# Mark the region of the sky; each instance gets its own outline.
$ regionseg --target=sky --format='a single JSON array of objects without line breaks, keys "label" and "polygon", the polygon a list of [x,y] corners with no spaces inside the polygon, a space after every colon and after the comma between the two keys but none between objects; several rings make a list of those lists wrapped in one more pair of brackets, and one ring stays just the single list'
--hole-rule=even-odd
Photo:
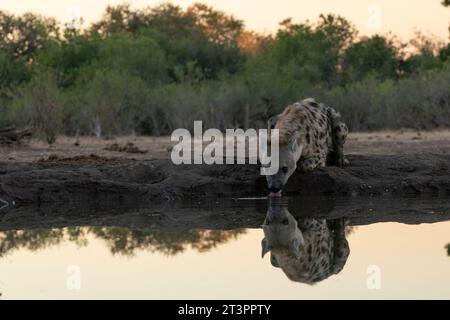
[{"label": "sky", "polygon": [[[345,17],[355,24],[361,35],[368,35],[391,32],[395,35],[404,40],[410,39],[418,29],[423,33],[435,35],[444,41],[448,40],[448,27],[450,23],[450,8],[445,8],[440,4],[441,0],[314,0],[206,0],[202,2],[231,14],[245,21],[247,28],[261,32],[271,33],[277,30],[279,22],[289,17],[293,18],[294,22],[301,22],[306,20],[315,21],[321,13],[330,13],[339,14]],[[64,22],[70,21],[75,16],[82,16],[87,23],[97,20],[108,4],[122,4],[124,0],[41,0],[37,1],[25,0],[0,0],[0,9],[19,14],[29,11],[55,17]],[[128,0],[132,7],[137,8],[159,4],[162,0]],[[196,1],[188,0],[173,0],[172,2],[185,8]]]}]

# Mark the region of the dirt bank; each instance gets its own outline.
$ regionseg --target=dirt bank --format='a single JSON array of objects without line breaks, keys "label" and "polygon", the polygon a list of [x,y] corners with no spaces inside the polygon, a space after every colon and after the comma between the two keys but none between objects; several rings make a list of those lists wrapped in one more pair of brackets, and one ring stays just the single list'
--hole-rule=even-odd
[{"label": "dirt bank", "polygon": [[[99,207],[113,207],[119,205],[135,206],[148,204],[167,203],[208,198],[223,198],[264,196],[267,192],[265,178],[259,175],[259,167],[255,165],[173,165],[170,160],[151,160],[147,161],[107,159],[96,156],[71,158],[54,158],[49,161],[26,163],[16,163],[12,162],[0,163],[0,197],[9,203],[24,204],[31,204],[38,207],[51,205],[74,206],[80,203],[84,203]],[[349,155],[351,165],[343,169],[335,167],[327,167],[308,174],[296,173],[290,180],[284,191],[284,195],[318,195],[355,197],[359,196],[402,195],[417,195],[450,196],[450,155],[423,155]]]}]

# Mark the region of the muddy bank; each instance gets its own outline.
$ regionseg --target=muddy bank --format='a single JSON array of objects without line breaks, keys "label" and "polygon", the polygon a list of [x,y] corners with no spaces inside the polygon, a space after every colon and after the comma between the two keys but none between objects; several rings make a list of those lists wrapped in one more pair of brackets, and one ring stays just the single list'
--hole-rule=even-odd
[{"label": "muddy bank", "polygon": [[[178,202],[185,200],[193,201],[206,198],[225,199],[236,197],[264,196],[267,192],[265,178],[259,175],[259,167],[255,165],[187,165],[175,166],[168,160],[160,160],[138,161],[94,157],[58,158],[47,161],[28,163],[0,162],[0,197],[11,206],[13,202],[17,205],[31,205],[37,207],[48,207],[57,206],[76,207],[86,205],[101,208],[120,206],[135,206],[149,204],[160,204]],[[290,180],[284,191],[284,195],[318,195],[355,197],[359,196],[404,195],[421,195],[446,196],[450,195],[450,155],[424,155],[415,155],[366,156],[358,155],[348,156],[351,163],[347,168],[327,167],[308,174],[296,173]]]}]

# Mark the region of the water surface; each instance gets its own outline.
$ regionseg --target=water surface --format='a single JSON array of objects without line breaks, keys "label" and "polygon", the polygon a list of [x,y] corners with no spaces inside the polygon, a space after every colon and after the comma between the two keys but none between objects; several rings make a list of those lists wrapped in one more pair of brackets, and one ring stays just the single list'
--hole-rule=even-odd
[{"label": "water surface", "polygon": [[[350,298],[377,299],[405,298],[450,299],[450,258],[447,246],[450,242],[450,212],[447,200],[426,199],[368,200],[364,202],[352,201],[335,201],[332,205],[313,199],[316,209],[295,200],[270,205],[260,200],[249,203],[235,202],[217,216],[213,207],[209,207],[212,213],[196,213],[195,205],[185,206],[192,217],[202,217],[195,221],[188,219],[181,227],[172,215],[166,225],[154,210],[125,215],[131,220],[117,214],[105,219],[90,215],[83,220],[73,220],[60,216],[45,217],[40,228],[32,225],[19,228],[2,227],[0,234],[0,291],[3,299],[23,298],[28,299],[85,299],[94,298],[117,299],[342,299]],[[286,260],[274,262],[275,253],[269,252],[262,258],[262,239],[269,237],[279,251],[293,239],[300,234],[305,248],[311,243],[328,248],[331,258],[318,255],[310,257],[305,249],[299,257],[288,254]],[[315,260],[327,260],[330,264],[328,269],[320,272],[320,277],[295,270],[295,259],[313,260],[306,265],[313,265]],[[13,218],[3,215],[2,220],[5,224]],[[337,256],[343,249],[347,255]],[[266,214],[270,219],[268,226]]]}]

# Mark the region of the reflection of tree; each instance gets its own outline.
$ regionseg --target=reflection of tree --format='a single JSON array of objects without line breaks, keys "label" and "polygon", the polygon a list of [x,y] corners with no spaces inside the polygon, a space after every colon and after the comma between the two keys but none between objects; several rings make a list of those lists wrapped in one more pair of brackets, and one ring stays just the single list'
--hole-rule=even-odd
[{"label": "reflection of tree", "polygon": [[19,248],[25,248],[32,251],[43,248],[60,243],[65,233],[64,229],[50,229],[46,230],[40,230],[8,231],[0,233],[0,257],[3,256],[12,251]]},{"label": "reflection of tree", "polygon": [[215,247],[232,239],[236,239],[239,235],[245,232],[244,230],[232,230],[228,231],[220,230],[193,230],[177,232],[165,232],[145,229],[141,230],[133,230],[121,227],[73,227],[61,229],[25,230],[0,232],[0,257],[12,252],[13,250],[23,248],[33,251],[46,248],[50,246],[59,244],[64,241],[74,242],[79,246],[84,246],[88,244],[88,236],[92,235],[96,238],[105,240],[112,254],[119,254],[131,256],[138,250],[148,250],[152,252],[160,252],[169,255],[174,255],[183,251],[190,247],[200,252],[204,252],[210,250]]},{"label": "reflection of tree", "polygon": [[161,252],[168,255],[176,254],[184,251],[189,246],[200,252],[208,251],[218,245],[238,236],[244,230],[233,230],[229,231],[217,230],[194,230],[178,232],[164,232],[152,230],[131,230],[126,228],[114,227],[93,227],[88,230],[97,236],[97,237],[106,241],[113,254],[119,253],[126,255],[133,255],[135,250],[140,249],[146,249],[152,252]]},{"label": "reflection of tree", "polygon": [[346,237],[355,232],[357,228],[356,226],[346,226],[345,231],[345,235]]}]

